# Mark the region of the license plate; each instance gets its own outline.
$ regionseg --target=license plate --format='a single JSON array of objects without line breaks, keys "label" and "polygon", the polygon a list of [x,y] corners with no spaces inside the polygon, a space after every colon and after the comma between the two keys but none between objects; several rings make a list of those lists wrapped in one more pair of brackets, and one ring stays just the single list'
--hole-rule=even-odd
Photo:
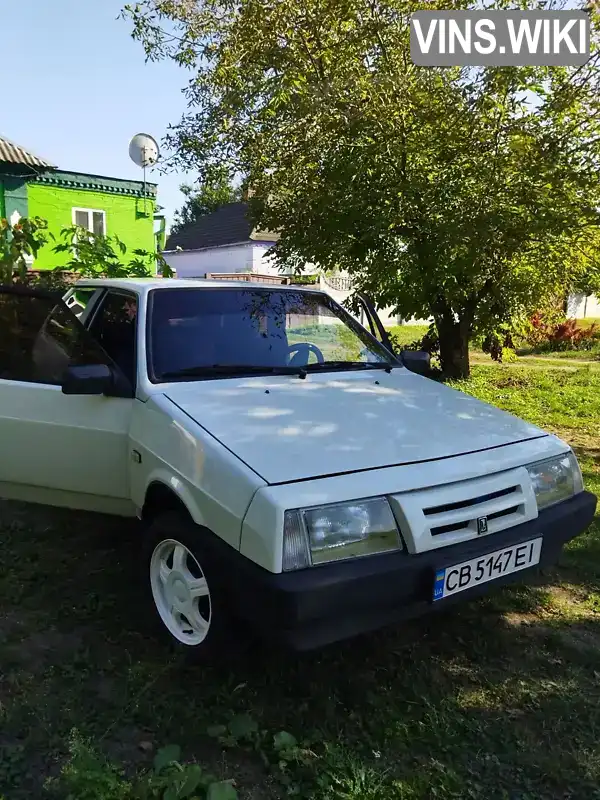
[{"label": "license plate", "polygon": [[541,556],[542,537],[507,547],[481,556],[465,562],[437,570],[435,576],[433,596],[434,602],[479,585],[538,564]]}]

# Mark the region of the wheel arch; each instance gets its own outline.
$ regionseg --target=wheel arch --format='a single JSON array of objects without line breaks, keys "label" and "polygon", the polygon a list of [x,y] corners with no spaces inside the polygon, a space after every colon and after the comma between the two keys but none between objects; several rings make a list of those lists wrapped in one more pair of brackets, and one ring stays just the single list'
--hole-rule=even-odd
[{"label": "wheel arch", "polygon": [[150,522],[160,513],[167,511],[179,511],[183,513],[196,523],[205,526],[205,521],[201,512],[190,492],[182,482],[173,476],[163,475],[152,477],[146,488],[141,513],[142,522]]}]

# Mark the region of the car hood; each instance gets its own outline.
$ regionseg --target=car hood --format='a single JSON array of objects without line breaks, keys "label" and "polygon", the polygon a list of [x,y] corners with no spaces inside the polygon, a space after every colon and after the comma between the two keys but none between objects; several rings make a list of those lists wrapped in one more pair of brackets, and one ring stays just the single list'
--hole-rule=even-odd
[{"label": "car hood", "polygon": [[176,383],[164,388],[167,397],[265,480],[272,484],[445,458],[480,451],[547,435],[538,428],[464,393],[397,367],[390,373],[380,370],[309,374],[304,380],[294,376],[236,378]]}]

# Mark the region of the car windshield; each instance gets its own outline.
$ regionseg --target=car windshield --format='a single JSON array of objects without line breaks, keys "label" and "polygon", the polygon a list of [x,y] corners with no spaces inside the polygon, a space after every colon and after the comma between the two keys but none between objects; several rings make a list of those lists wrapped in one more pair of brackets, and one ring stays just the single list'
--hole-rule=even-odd
[{"label": "car windshield", "polygon": [[153,381],[269,373],[304,373],[321,370],[383,368],[397,367],[398,363],[390,353],[343,309],[324,294],[291,290],[229,288],[158,289],[152,292],[149,309],[148,369]]}]

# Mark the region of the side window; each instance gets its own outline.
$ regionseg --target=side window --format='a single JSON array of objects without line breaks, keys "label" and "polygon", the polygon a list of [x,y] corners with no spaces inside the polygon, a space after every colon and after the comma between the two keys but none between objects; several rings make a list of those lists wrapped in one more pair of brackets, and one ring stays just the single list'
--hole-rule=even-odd
[{"label": "side window", "polygon": [[98,290],[90,287],[81,289],[74,290],[65,301],[66,305],[79,319],[86,309],[89,303]]},{"label": "side window", "polygon": [[57,302],[50,296],[45,296],[20,290],[0,291],[0,379],[57,385],[61,384],[66,368],[70,365],[81,365],[107,363],[108,359],[99,346],[91,338],[76,318],[61,301]]},{"label": "side window", "polygon": [[135,295],[113,291],[109,291],[102,301],[89,326],[89,331],[102,348],[120,368],[131,384],[135,387],[136,339],[137,299]]}]

